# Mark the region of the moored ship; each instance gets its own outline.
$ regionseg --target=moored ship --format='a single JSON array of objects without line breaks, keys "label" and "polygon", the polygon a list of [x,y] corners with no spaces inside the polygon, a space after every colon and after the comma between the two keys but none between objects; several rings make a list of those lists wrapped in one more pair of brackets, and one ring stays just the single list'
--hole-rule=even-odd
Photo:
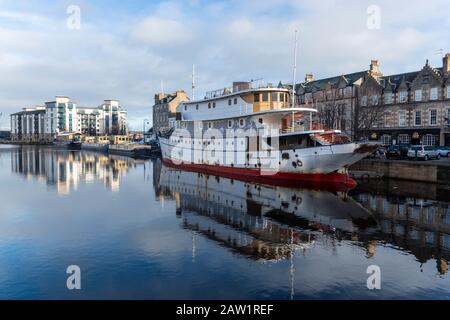
[{"label": "moored ship", "polygon": [[297,107],[291,100],[290,91],[281,85],[275,87],[270,84],[264,85],[253,82],[235,82],[232,87],[210,92],[202,100],[194,100],[182,103],[178,106],[176,119],[172,119],[173,126],[171,130],[159,133],[163,161],[167,164],[187,169],[209,173],[261,180],[296,183],[302,181],[336,182],[351,185],[357,184],[345,173],[348,167],[366,156],[374,150],[376,146],[365,142],[353,142],[339,130],[325,128],[316,120],[317,110],[313,108]]}]

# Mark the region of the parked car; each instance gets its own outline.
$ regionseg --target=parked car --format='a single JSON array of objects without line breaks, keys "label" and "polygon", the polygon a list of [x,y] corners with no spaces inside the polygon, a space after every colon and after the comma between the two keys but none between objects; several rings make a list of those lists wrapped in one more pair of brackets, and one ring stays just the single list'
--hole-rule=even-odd
[{"label": "parked car", "polygon": [[387,159],[398,159],[407,158],[408,154],[408,151],[409,147],[405,145],[392,145],[388,147],[385,154]]},{"label": "parked car", "polygon": [[450,147],[444,146],[440,146],[442,147],[437,147],[436,149],[440,156],[443,157],[450,157]]},{"label": "parked car", "polygon": [[380,147],[378,148],[367,157],[370,159],[377,159],[384,158],[386,154],[386,148],[382,147]]},{"label": "parked car", "polygon": [[421,159],[426,161],[432,159],[440,159],[440,155],[436,148],[431,146],[415,145],[410,148],[408,152],[408,158],[411,159]]}]

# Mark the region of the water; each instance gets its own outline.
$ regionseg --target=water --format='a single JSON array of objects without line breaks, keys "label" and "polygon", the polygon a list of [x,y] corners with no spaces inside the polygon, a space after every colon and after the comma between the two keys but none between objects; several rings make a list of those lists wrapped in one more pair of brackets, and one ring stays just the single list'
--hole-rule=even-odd
[{"label": "water", "polygon": [[[0,299],[332,299],[450,299],[450,283],[447,269],[450,256],[450,227],[449,190],[444,187],[391,181],[366,183],[349,192],[328,190],[324,191],[265,186],[165,168],[158,159],[143,161],[82,151],[74,152],[45,148],[0,146]],[[66,267],[77,264],[81,269],[81,290],[68,291]],[[375,264],[381,269],[381,290],[367,290],[367,268]]]}]

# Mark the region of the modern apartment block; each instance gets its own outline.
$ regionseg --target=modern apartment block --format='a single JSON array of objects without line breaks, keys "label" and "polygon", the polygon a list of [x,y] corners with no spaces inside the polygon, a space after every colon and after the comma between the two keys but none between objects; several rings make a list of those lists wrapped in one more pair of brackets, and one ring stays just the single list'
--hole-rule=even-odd
[{"label": "modern apartment block", "polygon": [[121,108],[118,100],[105,100],[103,104],[95,108],[78,107],[69,97],[57,96],[54,101],[47,102],[42,106],[37,106],[33,108],[25,108],[21,111],[11,115],[11,138],[13,141],[32,142],[51,142],[58,134],[65,133],[78,133],[88,135],[128,134],[127,121],[127,112]]},{"label": "modern apartment block", "polygon": [[178,105],[182,102],[188,101],[189,99],[185,91],[181,90],[170,94],[159,93],[155,95],[155,102],[153,108],[153,132],[155,133],[166,130],[170,128],[169,118],[174,118],[176,113],[176,109]]},{"label": "modern apartment block", "polygon": [[367,138],[380,141],[387,145],[391,144],[406,143],[432,145],[450,145],[450,53],[446,53],[442,61],[442,67],[434,68],[427,61],[422,70],[386,76],[381,73],[377,59],[372,61],[368,70],[318,80],[314,80],[312,74],[307,75],[304,83],[297,86],[298,102],[301,106],[312,106],[318,109],[319,119],[324,126],[340,129],[355,139]]}]

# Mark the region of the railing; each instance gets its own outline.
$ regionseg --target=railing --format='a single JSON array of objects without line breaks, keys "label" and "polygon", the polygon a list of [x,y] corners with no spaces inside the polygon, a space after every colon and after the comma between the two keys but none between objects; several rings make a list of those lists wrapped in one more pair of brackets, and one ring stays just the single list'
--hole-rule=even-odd
[{"label": "railing", "polygon": [[227,87],[207,92],[205,96],[205,99],[210,99],[220,97],[228,94],[235,93],[251,89],[269,88],[273,87],[267,84],[261,79],[259,80],[252,80],[249,84],[249,88],[245,88],[239,89],[239,86],[231,87]]}]

